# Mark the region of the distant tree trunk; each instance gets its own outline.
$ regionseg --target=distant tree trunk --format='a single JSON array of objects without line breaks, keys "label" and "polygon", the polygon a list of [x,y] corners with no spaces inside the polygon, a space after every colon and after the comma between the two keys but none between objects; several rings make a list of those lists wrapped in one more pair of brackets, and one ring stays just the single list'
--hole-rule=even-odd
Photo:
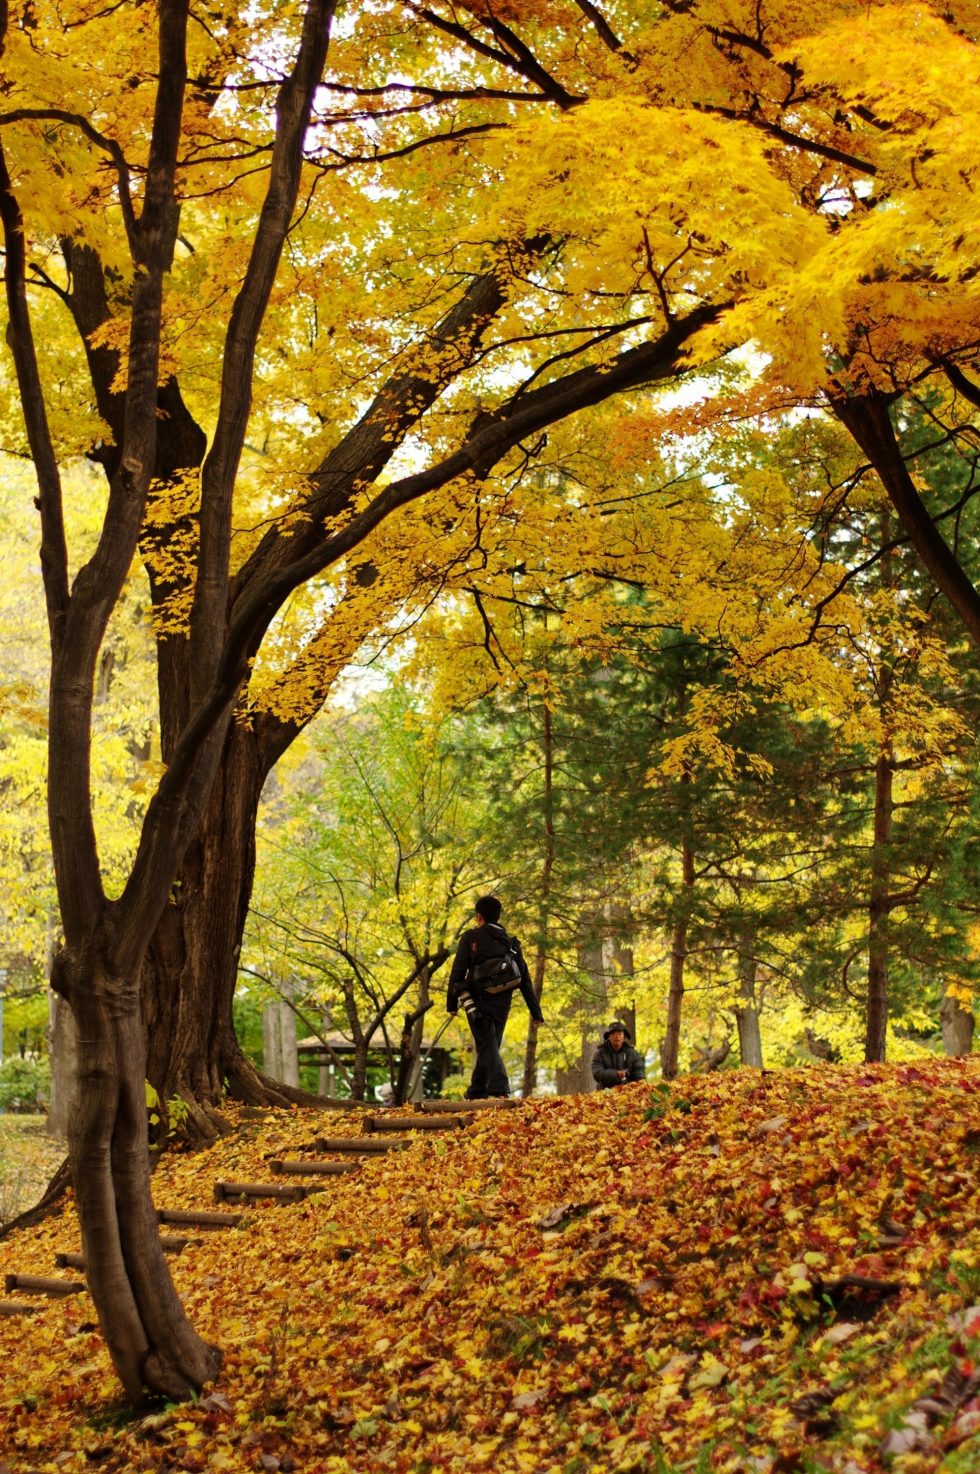
[{"label": "distant tree trunk", "polygon": [[695,883],[694,858],[686,833],[681,846],[682,887],[675,907],[675,920],[671,940],[671,958],[666,1028],[661,1051],[661,1071],[664,1079],[674,1079],[677,1074],[688,931]]},{"label": "distant tree trunk", "polygon": [[262,1013],[263,1039],[263,1067],[267,1076],[274,1078],[281,1078],[282,1070],[282,1056],[280,1026],[280,1005],[277,1001],[269,1000],[264,1003]]},{"label": "distant tree trunk", "polygon": [[893,804],[893,755],[889,744],[880,752],[875,769],[875,794],[869,911],[869,950],[865,1050],[865,1060],[870,1061],[884,1061],[886,1054],[886,1037],[888,1017],[889,912],[890,908],[889,888],[891,864],[890,848]]},{"label": "distant tree trunk", "polygon": [[[544,762],[543,784],[544,844],[539,900],[539,923],[532,978],[533,991],[537,1002],[541,1001],[546,970],[550,914],[550,896],[555,853],[553,774],[553,739],[551,709],[545,704],[543,711],[543,725],[542,738]],[[535,1018],[529,1018],[522,1083],[522,1094],[526,1098],[534,1093],[537,1077],[536,1063],[539,1026]]]},{"label": "distant tree trunk", "polygon": [[369,1050],[369,1040],[356,1020],[352,1026],[353,1044],[353,1053],[350,1073],[351,1085],[351,1098],[356,1101],[365,1101],[367,1082],[367,1066]]},{"label": "distant tree trunk", "polygon": [[741,1062],[743,1066],[763,1069],[763,1057],[760,1025],[755,987],[757,968],[757,963],[752,951],[753,938],[743,938],[738,956],[739,980],[739,1002],[735,1010]]},{"label": "distant tree trunk", "polygon": [[965,1056],[971,1054],[975,1023],[975,1016],[972,1010],[953,997],[948,995],[944,997],[940,1012],[940,1017],[943,1047],[946,1056]]}]

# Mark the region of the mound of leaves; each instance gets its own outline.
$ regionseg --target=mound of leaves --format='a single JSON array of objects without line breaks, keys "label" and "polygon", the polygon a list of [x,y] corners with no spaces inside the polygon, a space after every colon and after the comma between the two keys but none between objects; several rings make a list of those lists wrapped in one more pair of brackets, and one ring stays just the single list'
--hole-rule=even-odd
[{"label": "mound of leaves", "polygon": [[[479,1117],[467,1131],[426,1137],[299,1204],[248,1209],[241,1229],[206,1236],[172,1264],[195,1325],[226,1351],[220,1379],[197,1404],[134,1414],[122,1407],[86,1296],[50,1304],[29,1320],[1,1321],[0,1470],[200,1470],[424,1474],[439,1470],[580,1474],[719,1470],[762,1474],[970,1472],[980,1468],[980,1074],[976,1060],[934,1064],[731,1073],[536,1103]],[[158,1205],[209,1207],[216,1178],[267,1179],[270,1158],[307,1153],[319,1118],[282,1111],[241,1129],[209,1154],[165,1159],[154,1179]],[[50,1275],[55,1250],[79,1247],[71,1211],[3,1245],[7,1268]],[[358,1133],[359,1120],[330,1118],[330,1132]]]}]

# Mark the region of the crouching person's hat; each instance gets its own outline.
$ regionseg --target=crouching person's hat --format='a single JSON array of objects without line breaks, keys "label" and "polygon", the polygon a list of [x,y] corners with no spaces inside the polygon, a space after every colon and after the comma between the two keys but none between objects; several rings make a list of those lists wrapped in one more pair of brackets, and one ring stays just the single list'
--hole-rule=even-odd
[{"label": "crouching person's hat", "polygon": [[603,1035],[603,1040],[608,1040],[611,1034],[618,1031],[623,1033],[627,1039],[631,1039],[630,1031],[625,1022],[615,1018],[608,1026]]}]

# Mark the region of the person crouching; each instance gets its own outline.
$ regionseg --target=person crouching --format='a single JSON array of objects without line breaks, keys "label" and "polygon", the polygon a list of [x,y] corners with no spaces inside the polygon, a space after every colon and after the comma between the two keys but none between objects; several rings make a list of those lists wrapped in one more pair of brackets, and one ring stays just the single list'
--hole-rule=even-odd
[{"label": "person crouching", "polygon": [[593,1078],[600,1089],[612,1088],[645,1079],[645,1059],[632,1045],[628,1028],[621,1020],[615,1018],[604,1032],[603,1041],[593,1057],[592,1068]]}]

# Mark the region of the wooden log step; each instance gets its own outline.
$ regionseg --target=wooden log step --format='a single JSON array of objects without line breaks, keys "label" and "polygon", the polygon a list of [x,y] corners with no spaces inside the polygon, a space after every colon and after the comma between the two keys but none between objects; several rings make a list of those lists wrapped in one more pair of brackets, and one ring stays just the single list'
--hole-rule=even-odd
[{"label": "wooden log step", "polygon": [[392,1118],[376,1115],[365,1117],[364,1128],[366,1132],[402,1132],[406,1130],[413,1131],[443,1131],[459,1129],[467,1125],[467,1117],[463,1112],[458,1114],[399,1116]]},{"label": "wooden log step", "polygon": [[363,1156],[368,1155],[374,1156],[405,1149],[411,1144],[409,1137],[384,1137],[377,1139],[366,1137],[324,1138],[317,1138],[313,1145],[313,1149],[320,1152],[338,1153]]},{"label": "wooden log step", "polygon": [[[193,1239],[186,1236],[160,1235],[160,1246],[165,1253],[180,1254],[188,1244],[200,1243],[201,1239]],[[55,1254],[55,1265],[59,1268],[71,1268],[81,1270],[85,1268],[84,1256],[79,1252],[64,1252]]]},{"label": "wooden log step", "polygon": [[271,1162],[271,1170],[277,1174],[299,1176],[305,1175],[314,1176],[341,1175],[359,1170],[362,1163],[355,1161],[277,1160]]},{"label": "wooden log step", "polygon": [[86,1286],[83,1281],[50,1278],[21,1274],[11,1273],[6,1275],[4,1287],[6,1293],[16,1290],[29,1294],[46,1296],[52,1298],[63,1298],[85,1292]]},{"label": "wooden log step", "polygon": [[292,1185],[219,1180],[214,1187],[214,1199],[219,1202],[229,1199],[242,1198],[269,1199],[288,1202],[300,1202],[307,1196],[307,1188],[298,1184]]},{"label": "wooden log step", "polygon": [[19,1315],[33,1315],[39,1310],[39,1306],[31,1302],[8,1300],[0,1300],[0,1316],[12,1317]]},{"label": "wooden log step", "polygon": [[243,1221],[243,1215],[239,1213],[212,1211],[159,1209],[157,1215],[159,1223],[210,1229],[233,1228],[239,1226]]},{"label": "wooden log step", "polygon": [[513,1108],[521,1107],[522,1099],[511,1097],[494,1098],[467,1100],[448,1100],[436,1099],[424,1100],[418,1104],[417,1109],[424,1113],[450,1113]]}]

